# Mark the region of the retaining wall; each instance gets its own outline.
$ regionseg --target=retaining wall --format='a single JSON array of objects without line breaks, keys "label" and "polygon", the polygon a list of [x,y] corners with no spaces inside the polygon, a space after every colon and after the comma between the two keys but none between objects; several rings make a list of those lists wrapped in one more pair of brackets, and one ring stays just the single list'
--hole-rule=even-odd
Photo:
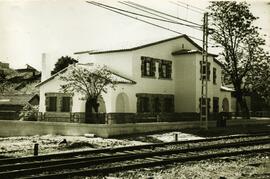
[{"label": "retaining wall", "polygon": [[[87,133],[94,134],[98,136],[107,138],[113,136],[131,134],[151,132],[170,130],[174,130],[186,128],[192,128],[199,127],[199,121],[183,122],[174,122],[170,123],[166,122],[154,123],[147,123],[125,124],[85,124],[79,123],[45,122],[21,121],[14,121],[0,120],[0,136],[4,137],[7,136],[19,136],[42,135],[50,134],[55,135],[83,135]],[[227,125],[229,126],[245,124],[270,124],[270,119],[263,120],[231,120],[227,121]],[[209,127],[213,127],[216,126],[216,121],[209,121]]]}]

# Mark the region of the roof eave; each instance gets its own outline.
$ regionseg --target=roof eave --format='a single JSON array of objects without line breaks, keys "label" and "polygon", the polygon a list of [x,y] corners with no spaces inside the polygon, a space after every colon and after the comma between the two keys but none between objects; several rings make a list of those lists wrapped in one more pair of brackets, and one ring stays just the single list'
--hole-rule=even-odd
[{"label": "roof eave", "polygon": [[201,50],[202,48],[186,35],[184,34],[182,35],[181,35],[174,37],[158,41],[143,45],[141,45],[136,47],[124,49],[109,50],[105,51],[92,51],[94,50],[86,51],[77,52],[73,53],[76,55],[80,54],[84,54],[86,53],[90,55],[98,54],[109,53],[123,52],[136,50],[147,47],[155,45],[169,41],[184,37],[185,38],[196,47]]}]

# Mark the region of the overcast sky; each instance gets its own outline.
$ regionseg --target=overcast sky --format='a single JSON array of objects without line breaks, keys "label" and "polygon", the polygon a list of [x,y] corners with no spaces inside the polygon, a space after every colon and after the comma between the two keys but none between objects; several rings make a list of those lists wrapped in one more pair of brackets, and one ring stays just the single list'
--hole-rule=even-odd
[{"label": "overcast sky", "polygon": [[[0,0],[0,61],[10,63],[11,67],[16,68],[20,68],[25,67],[25,64],[29,64],[41,70],[41,54],[44,53],[54,54],[55,58],[53,64],[60,56],[68,55],[72,56],[74,52],[96,49],[104,49],[127,48],[132,46],[180,35],[175,33],[152,26],[106,10],[89,4],[82,0]],[[131,0],[135,2],[162,11],[166,12],[178,17],[196,22],[201,24],[202,15],[189,9],[174,5],[168,0]],[[268,47],[270,50],[270,8],[269,1],[258,1],[248,1],[251,5],[251,9],[254,15],[261,18],[256,24],[263,28],[262,33],[267,34]],[[155,21],[151,21],[165,26],[191,36],[201,38],[201,33],[195,30],[177,25],[173,25],[162,23]],[[208,1],[196,0],[181,0],[181,1],[204,9],[208,5]],[[109,0],[97,1],[129,10],[131,9],[115,1]],[[201,45],[199,41],[196,41]],[[171,1],[177,2],[176,0]]]}]

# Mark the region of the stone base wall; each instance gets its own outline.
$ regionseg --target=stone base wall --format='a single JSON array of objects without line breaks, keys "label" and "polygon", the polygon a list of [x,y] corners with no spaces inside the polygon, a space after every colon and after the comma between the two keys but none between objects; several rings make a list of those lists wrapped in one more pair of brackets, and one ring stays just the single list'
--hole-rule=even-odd
[{"label": "stone base wall", "polygon": [[[59,122],[81,123],[100,124],[114,124],[137,123],[142,123],[165,122],[170,122],[193,121],[199,121],[200,119],[200,114],[198,113],[163,113],[159,114],[147,113],[103,113],[93,114],[92,119],[88,121],[85,120],[85,113],[79,112],[75,113],[51,112],[45,112],[44,114],[40,113],[37,121]],[[215,121],[219,119],[220,118],[220,114],[219,113],[213,114],[215,113],[211,113],[209,116],[209,120],[211,121]]]},{"label": "stone base wall", "polygon": [[39,113],[38,116],[38,121],[51,122],[61,122],[80,123],[85,123],[101,124],[105,124],[106,114],[104,113],[93,114],[91,121],[87,122],[86,122],[85,117],[85,113],[83,112],[77,112],[73,113],[67,112],[47,112],[43,113]]},{"label": "stone base wall", "polygon": [[108,113],[107,116],[107,123],[110,124],[114,124],[133,123],[143,123],[162,122],[169,122],[188,121],[194,121],[199,120],[199,114],[197,113],[164,113],[160,114],[142,113]]},{"label": "stone base wall", "polygon": [[[44,122],[30,121],[0,120],[0,137],[11,136],[20,136],[41,135],[45,135],[49,134],[54,135],[82,135],[91,133],[101,137],[109,137],[150,132],[164,131],[168,130],[169,131],[182,129],[187,128],[196,128],[200,126],[200,121],[191,121],[175,122],[167,123],[169,122],[151,123],[123,124],[90,124],[76,123]],[[238,126],[259,124],[268,125],[270,124],[270,119],[261,120],[263,119],[256,120],[253,119],[249,120],[231,120],[227,121],[227,126]],[[209,127],[216,127],[216,121],[209,121]]]}]

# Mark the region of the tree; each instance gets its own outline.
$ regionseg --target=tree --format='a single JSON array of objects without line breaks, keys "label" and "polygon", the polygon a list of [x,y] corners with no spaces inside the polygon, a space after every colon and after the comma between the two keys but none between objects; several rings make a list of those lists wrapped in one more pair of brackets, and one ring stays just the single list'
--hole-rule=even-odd
[{"label": "tree", "polygon": [[64,57],[63,55],[61,58],[59,58],[55,65],[55,66],[53,70],[52,72],[51,70],[51,75],[52,75],[60,71],[65,68],[71,64],[77,63],[78,61],[71,57],[67,56]]},{"label": "tree", "polygon": [[265,54],[261,54],[261,59],[260,65],[257,65],[253,66],[251,71],[247,77],[246,79],[246,83],[249,84],[249,88],[255,93],[261,97],[268,106],[270,106],[270,55],[269,57],[267,53]]},{"label": "tree", "polygon": [[59,78],[67,83],[61,86],[65,93],[66,92],[77,92],[83,95],[85,97],[81,98],[86,100],[85,111],[85,116],[86,122],[89,122],[93,116],[92,112],[92,108],[97,114],[99,106],[98,99],[101,95],[101,93],[107,93],[108,88],[110,88],[114,89],[116,84],[116,83],[113,79],[112,72],[108,70],[109,69],[105,66],[101,67],[99,66],[79,65],[74,65],[69,68],[67,72],[67,73],[61,76]]},{"label": "tree", "polygon": [[253,25],[253,22],[258,18],[253,15],[249,10],[249,6],[246,2],[224,1],[213,1],[208,8],[210,9],[209,15],[211,19],[210,24],[213,29],[212,39],[214,40],[224,48],[222,54],[225,58],[224,65],[225,76],[228,81],[234,86],[236,98],[239,105],[242,111],[243,117],[249,118],[249,110],[246,102],[244,96],[247,89],[248,84],[246,79],[252,72],[254,66],[259,66],[261,69],[261,58],[260,56],[262,48],[259,46],[264,45],[264,40],[260,36],[258,31],[258,27]]}]

